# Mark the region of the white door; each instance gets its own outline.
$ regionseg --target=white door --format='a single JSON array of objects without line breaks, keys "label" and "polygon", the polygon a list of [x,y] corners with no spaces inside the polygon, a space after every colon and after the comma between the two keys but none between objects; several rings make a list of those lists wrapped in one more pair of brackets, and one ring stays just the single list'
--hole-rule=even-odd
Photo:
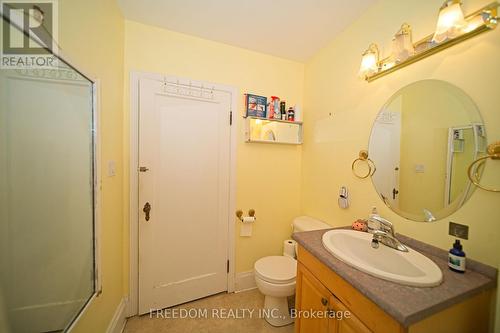
[{"label": "white door", "polygon": [[[227,277],[230,165],[230,93],[177,87],[158,80],[141,78],[139,84],[139,166],[149,169],[139,173],[139,313],[143,314],[153,309],[161,309],[227,290]],[[147,203],[151,206],[148,221],[144,209]]]},{"label": "white door", "polygon": [[400,152],[401,128],[401,116],[400,112],[393,112],[386,110],[378,116],[375,127],[372,133],[370,148],[370,158],[372,158],[376,166],[376,172],[372,178],[380,194],[388,204],[395,208],[399,208],[399,190]]}]

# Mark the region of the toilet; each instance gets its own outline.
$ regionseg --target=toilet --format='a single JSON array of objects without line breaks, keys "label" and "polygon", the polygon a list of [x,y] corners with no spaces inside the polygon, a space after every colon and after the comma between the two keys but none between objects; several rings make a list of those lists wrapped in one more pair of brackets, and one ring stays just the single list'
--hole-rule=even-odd
[{"label": "toilet", "polygon": [[[289,313],[288,298],[295,294],[297,263],[296,259],[284,253],[282,256],[270,256],[264,257],[256,261],[254,267],[255,280],[258,289],[265,297],[264,308],[262,313],[267,322],[273,326],[285,326],[294,322]],[[311,231],[332,228],[328,224],[308,216],[301,216],[294,219],[292,224],[293,232]]]}]

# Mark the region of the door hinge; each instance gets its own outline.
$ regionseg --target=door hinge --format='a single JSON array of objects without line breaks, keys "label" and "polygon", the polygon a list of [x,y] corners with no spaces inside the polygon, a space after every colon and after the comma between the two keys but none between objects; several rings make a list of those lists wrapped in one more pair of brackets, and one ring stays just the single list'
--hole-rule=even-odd
[{"label": "door hinge", "polygon": [[229,273],[229,263],[230,263],[228,259],[227,261],[227,273]]},{"label": "door hinge", "polygon": [[233,117],[233,113],[234,112],[230,111],[230,125],[232,125]]}]

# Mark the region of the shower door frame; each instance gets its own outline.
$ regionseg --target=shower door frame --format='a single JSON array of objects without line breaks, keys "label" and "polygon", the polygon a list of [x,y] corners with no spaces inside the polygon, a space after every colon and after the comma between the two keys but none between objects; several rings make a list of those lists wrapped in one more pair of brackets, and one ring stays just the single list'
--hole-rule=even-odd
[{"label": "shower door frame", "polygon": [[[92,134],[92,159],[91,163],[92,167],[92,189],[93,219],[92,223],[93,233],[93,259],[94,289],[92,295],[89,296],[86,303],[67,325],[64,329],[65,332],[71,332],[78,322],[84,315],[94,302],[97,297],[102,293],[101,252],[101,220],[102,198],[101,142],[99,133],[100,127],[100,114],[101,102],[100,97],[101,93],[100,86],[101,88],[100,79],[90,75],[88,71],[79,69],[72,65],[74,62],[62,50],[58,48],[54,50],[44,46],[44,49],[61,61],[84,78],[90,82],[92,93],[91,92],[92,102],[92,126],[91,130]],[[10,20],[10,25],[14,27],[34,41],[40,44],[37,40],[33,39],[29,33],[25,29],[14,22]],[[6,18],[0,9],[0,18],[3,24]]]},{"label": "shower door frame", "polygon": [[102,190],[101,152],[101,143],[99,134],[100,128],[100,88],[101,84],[99,79],[92,79],[81,71],[72,66],[70,62],[58,54],[54,55],[67,64],[71,68],[81,75],[91,83],[92,91],[92,127],[93,149],[93,159],[92,163],[93,169],[93,205],[94,210],[93,215],[94,219],[93,223],[94,253],[94,292],[85,305],[67,328],[67,332],[71,332],[75,325],[93,303],[95,299],[101,295],[102,291],[101,254],[101,220],[102,198],[101,192]]},{"label": "shower door frame", "polygon": [[[92,236],[92,244],[93,290],[92,294],[87,297],[84,305],[67,324],[65,331],[71,331],[78,321],[87,310],[93,302],[95,298],[101,294],[102,290],[101,276],[100,233],[101,205],[101,170],[100,166],[101,158],[100,138],[98,134],[99,128],[99,95],[100,83],[98,79],[91,79],[80,71],[76,69],[67,61],[59,55],[54,54],[59,60],[64,62],[70,69],[76,72],[84,78],[90,84],[92,112],[91,117],[91,160],[89,164],[92,168],[91,172],[92,178]],[[23,79],[18,75],[8,76],[17,79]]]}]

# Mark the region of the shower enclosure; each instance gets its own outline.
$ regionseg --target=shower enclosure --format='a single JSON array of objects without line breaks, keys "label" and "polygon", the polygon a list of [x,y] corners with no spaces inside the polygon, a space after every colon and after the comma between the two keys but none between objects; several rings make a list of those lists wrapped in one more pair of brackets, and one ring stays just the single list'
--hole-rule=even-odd
[{"label": "shower enclosure", "polygon": [[96,157],[95,84],[59,57],[57,68],[0,68],[0,332],[56,332],[68,329],[99,289],[96,272]]}]

